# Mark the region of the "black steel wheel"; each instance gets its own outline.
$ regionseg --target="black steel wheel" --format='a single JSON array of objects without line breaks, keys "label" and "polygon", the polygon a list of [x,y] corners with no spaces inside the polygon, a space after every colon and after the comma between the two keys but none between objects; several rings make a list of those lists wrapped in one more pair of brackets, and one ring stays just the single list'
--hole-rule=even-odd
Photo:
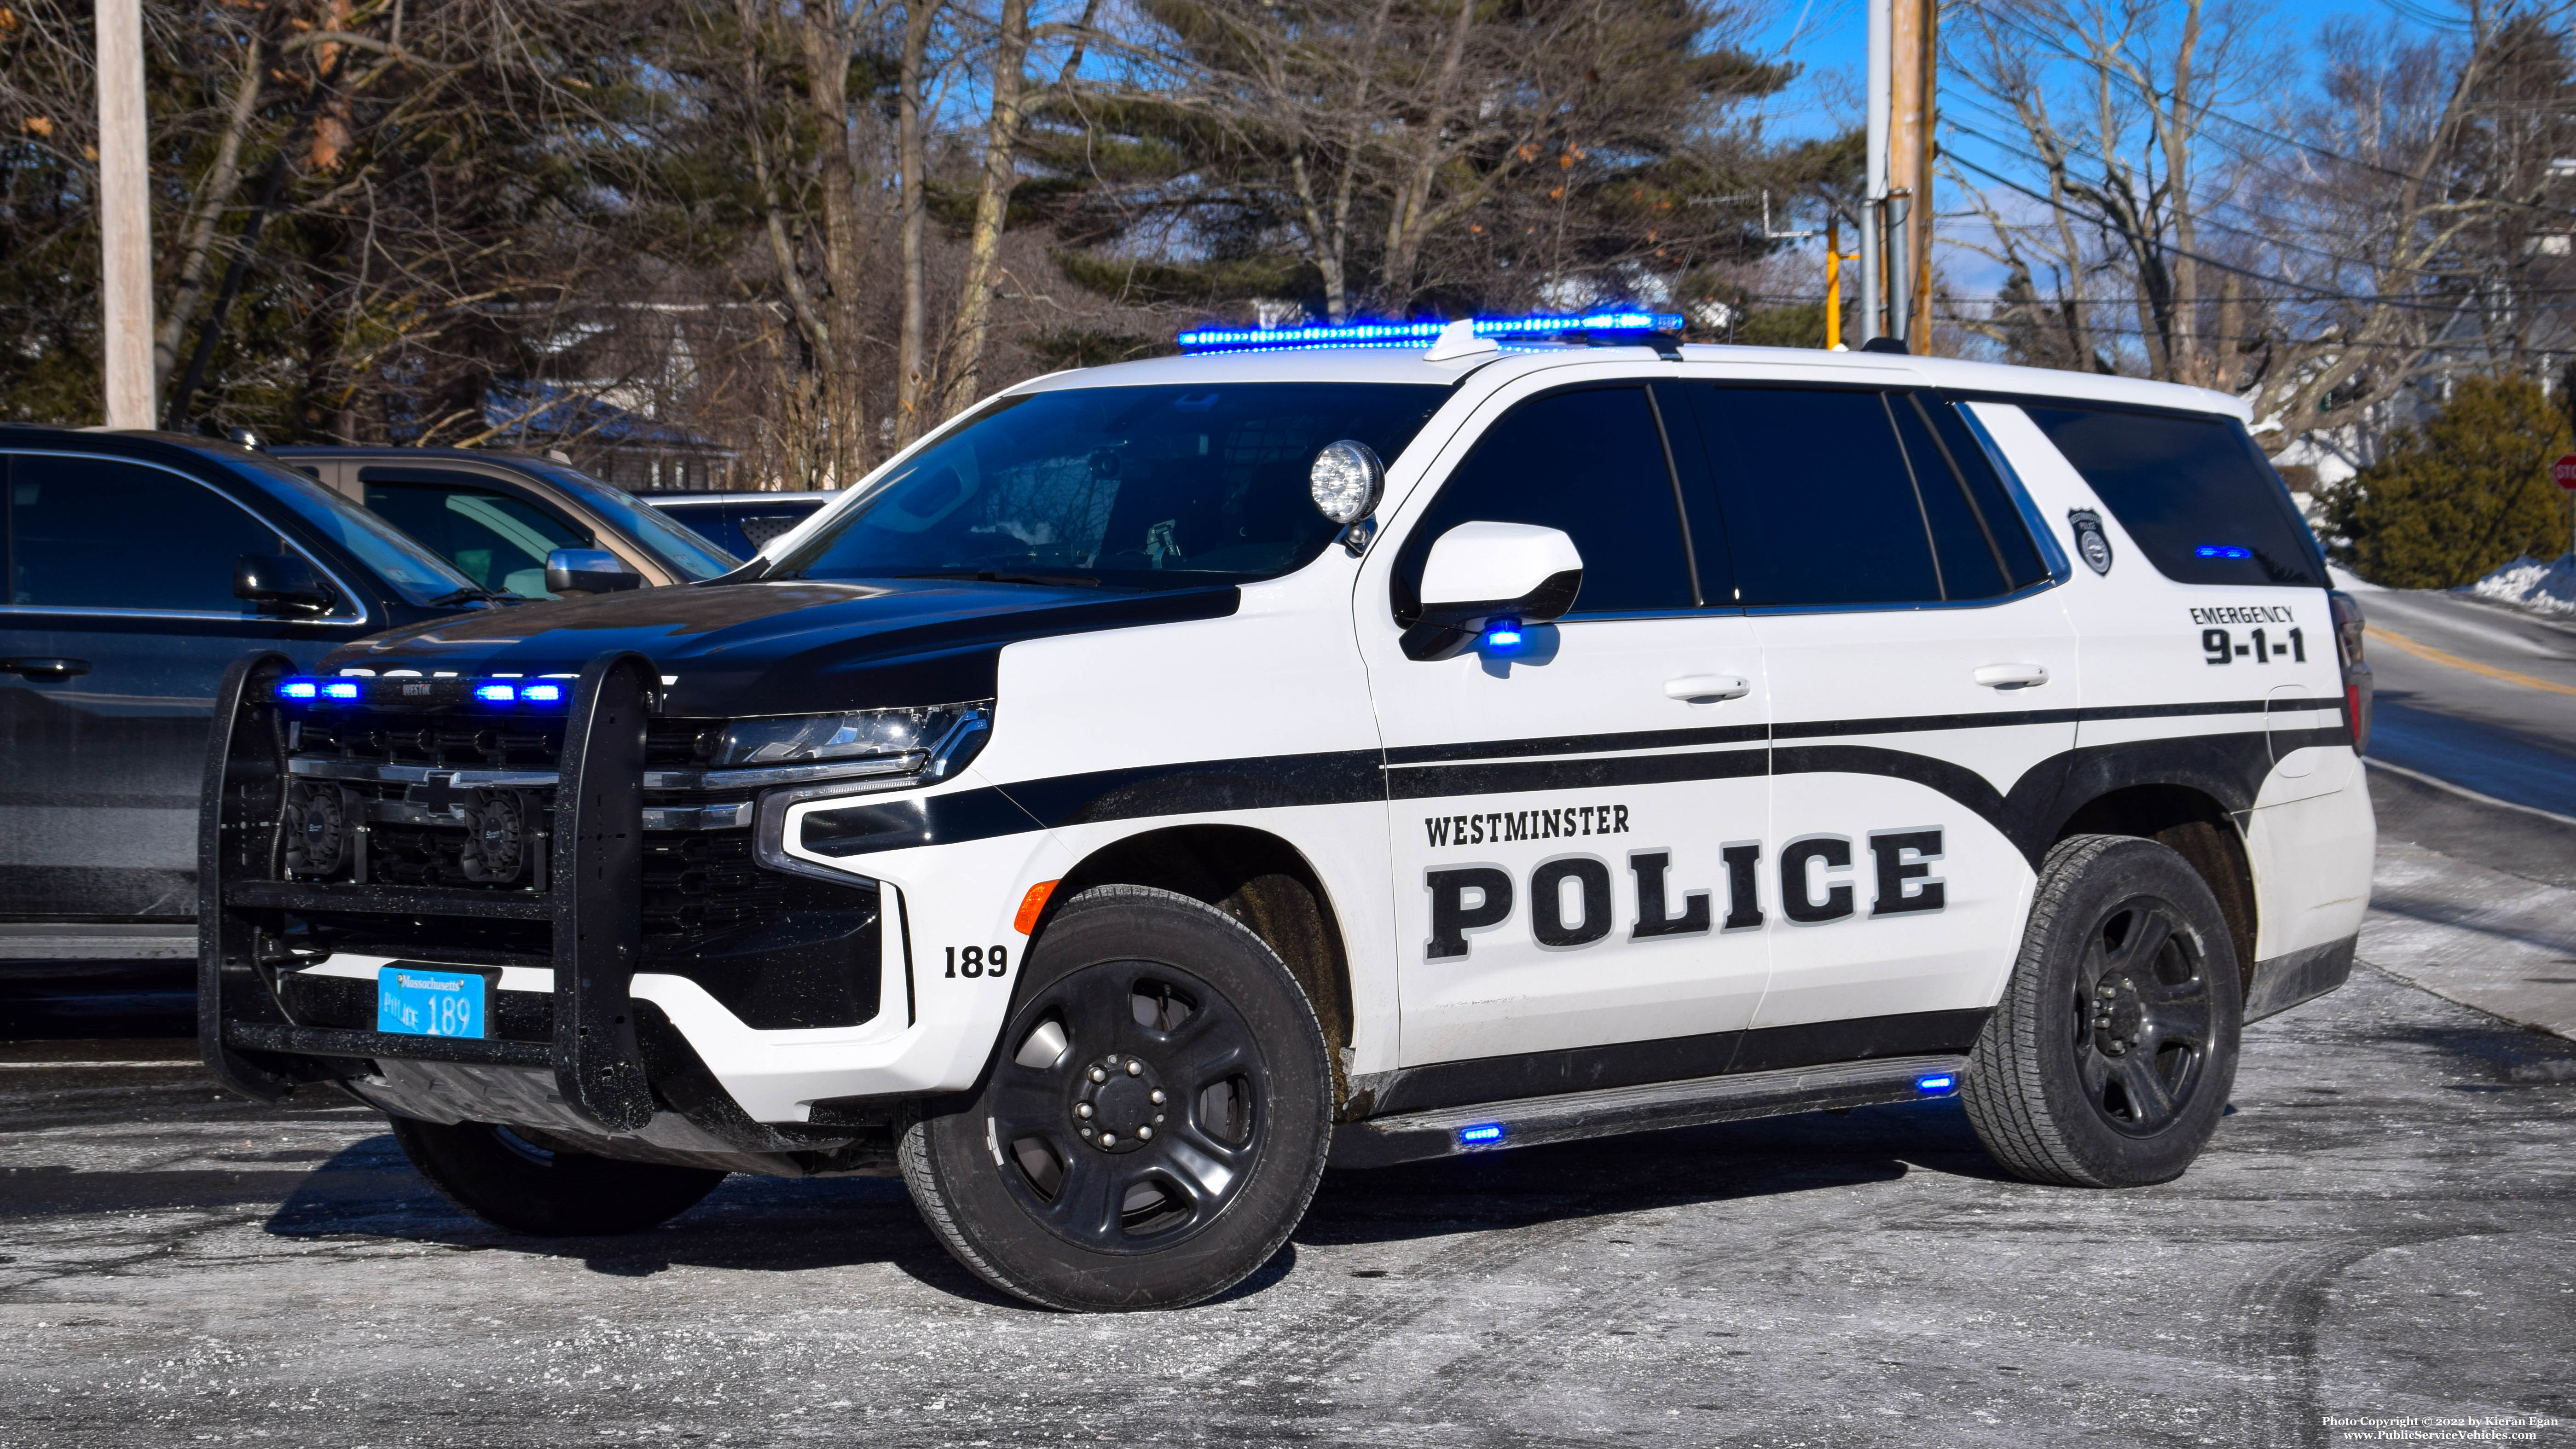
[{"label": "black steel wheel", "polygon": [[1323,1166],[1330,1126],[1331,1086],[1321,1029],[1291,974],[1263,942],[1230,916],[1192,899],[1149,888],[1117,886],[1090,890],[1061,909],[1033,950],[993,1062],[977,1092],[943,1104],[905,1132],[900,1159],[918,1205],[953,1255],[995,1286],[1047,1306],[1080,1310],[1181,1306],[1224,1290],[1268,1261],[1300,1219]]},{"label": "black steel wheel", "polygon": [[486,1221],[510,1231],[543,1237],[620,1235],[645,1231],[689,1209],[713,1191],[728,1174],[720,1170],[618,1160],[547,1147],[506,1127],[485,1123],[442,1124],[393,1116],[391,1131],[413,1165],[448,1201]]},{"label": "black steel wheel", "polygon": [[2129,837],[2079,836],[2056,845],[2044,861],[2020,958],[2002,1001],[1981,1034],[1961,1088],[1970,1120],[1991,1153],[2018,1177],[2063,1185],[2110,1187],[2167,1181],[2187,1170],[2216,1128],[2233,1083],[2242,1013],[2239,964],[2216,895],[2182,856],[2157,842]]}]

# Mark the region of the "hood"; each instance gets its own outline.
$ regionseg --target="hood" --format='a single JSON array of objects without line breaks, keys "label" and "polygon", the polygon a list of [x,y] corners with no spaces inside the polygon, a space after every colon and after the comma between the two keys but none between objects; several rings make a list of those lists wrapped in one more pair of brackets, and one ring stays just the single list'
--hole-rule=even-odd
[{"label": "hood", "polygon": [[703,718],[940,704],[993,697],[1001,647],[1023,639],[1223,617],[1236,611],[1240,593],[1232,586],[1141,593],[961,580],[787,581],[663,588],[481,611],[382,634],[334,650],[321,664],[323,674],[347,668],[488,674],[574,673],[600,654],[630,650],[647,656],[666,679],[663,714]]}]

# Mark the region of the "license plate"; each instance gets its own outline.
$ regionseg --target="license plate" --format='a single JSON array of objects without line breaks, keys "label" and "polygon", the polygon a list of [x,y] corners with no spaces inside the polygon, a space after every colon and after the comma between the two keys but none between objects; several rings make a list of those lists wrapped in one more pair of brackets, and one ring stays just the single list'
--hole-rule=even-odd
[{"label": "license plate", "polygon": [[383,1033],[444,1037],[482,1038],[487,1036],[487,978],[481,973],[431,970],[390,964],[379,969],[379,1005],[377,1029]]}]

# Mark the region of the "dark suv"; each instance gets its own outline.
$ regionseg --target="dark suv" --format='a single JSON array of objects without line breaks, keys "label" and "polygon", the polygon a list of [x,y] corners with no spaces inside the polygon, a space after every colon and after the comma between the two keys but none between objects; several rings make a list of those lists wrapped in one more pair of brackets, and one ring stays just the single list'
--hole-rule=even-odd
[{"label": "dark suv", "polygon": [[226,442],[175,434],[111,433],[0,426],[7,598],[0,605],[0,915],[0,958],[80,956],[84,939],[123,937],[117,955],[192,955],[199,797],[209,716],[226,666],[248,649],[273,649],[306,664],[359,637],[493,604],[489,593],[385,521],[276,461]]}]

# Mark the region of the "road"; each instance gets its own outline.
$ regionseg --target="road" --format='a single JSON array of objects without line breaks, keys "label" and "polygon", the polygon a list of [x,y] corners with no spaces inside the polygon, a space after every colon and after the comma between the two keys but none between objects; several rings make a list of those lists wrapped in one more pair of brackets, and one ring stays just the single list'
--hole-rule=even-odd
[{"label": "road", "polygon": [[[1292,1247],[1239,1291],[1185,1312],[1087,1319],[1035,1312],[986,1291],[942,1254],[890,1180],[733,1181],[664,1230],[629,1238],[546,1243],[499,1234],[445,1205],[410,1171],[372,1114],[325,1099],[267,1108],[226,1098],[188,1060],[185,981],[166,966],[94,964],[49,992],[1,993],[0,1151],[0,1446],[469,1446],[858,1442],[888,1445],[2133,1445],[2321,1446],[2363,1442],[2347,1418],[2549,1416],[2528,1443],[2576,1445],[2576,955],[2576,826],[2374,769],[2382,842],[2376,903],[2347,989],[2250,1029],[2231,1112],[2205,1159],[2175,1184],[2114,1194],[2033,1187],[2000,1177],[1951,1101],[1772,1120],[1331,1176]],[[2447,598],[2369,594],[2374,623],[2429,652],[2373,644],[2384,692],[2377,758],[2485,795],[2565,814],[2576,700],[2506,678],[2576,683],[2567,631]]]},{"label": "road", "polygon": [[2373,634],[2365,652],[2377,680],[2377,715],[2370,752],[2374,757],[2491,795],[2576,818],[2576,626],[2441,592],[2370,590],[2357,593]]}]

